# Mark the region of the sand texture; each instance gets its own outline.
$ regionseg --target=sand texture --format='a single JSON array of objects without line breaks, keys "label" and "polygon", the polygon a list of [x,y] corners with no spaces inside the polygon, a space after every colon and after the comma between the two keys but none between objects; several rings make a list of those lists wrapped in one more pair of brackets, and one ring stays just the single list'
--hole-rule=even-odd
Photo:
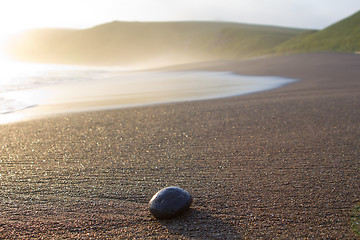
[{"label": "sand texture", "polygon": [[[235,71],[240,74],[282,76],[300,79],[302,80],[278,89],[244,96],[204,101],[196,101],[107,111],[67,114],[55,117],[12,124],[0,125],[0,176],[1,182],[0,201],[0,238],[33,239],[39,238],[48,239],[78,238],[83,239],[243,239],[357,239],[350,226],[351,211],[360,199],[360,55],[326,53],[258,59],[240,62],[222,62],[180,66],[175,69],[196,69],[214,71]],[[189,212],[177,219],[160,221],[152,218],[148,210],[148,202],[154,193],[165,186],[178,186],[193,194],[194,202]]]}]

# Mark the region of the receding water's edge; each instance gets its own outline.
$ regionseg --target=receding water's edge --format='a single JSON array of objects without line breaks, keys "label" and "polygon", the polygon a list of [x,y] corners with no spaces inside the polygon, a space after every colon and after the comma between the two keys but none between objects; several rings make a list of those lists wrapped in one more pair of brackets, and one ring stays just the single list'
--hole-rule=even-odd
[{"label": "receding water's edge", "polygon": [[[244,76],[229,72],[190,71],[172,72],[127,72],[129,73],[109,71],[110,72],[102,72],[101,77],[91,78],[87,81],[83,80],[79,81],[70,81],[38,88],[0,93],[0,100],[3,104],[0,110],[0,122],[4,123],[8,122],[4,116],[13,114],[20,113],[28,118],[63,113],[102,110],[123,108],[166,103],[212,99],[244,95],[277,88],[296,81],[297,80],[282,77],[266,76]],[[23,117],[10,121],[17,121],[25,118]],[[73,70],[68,75],[72,79]],[[67,74],[62,73],[62,76],[67,77]],[[81,76],[81,71],[76,73]],[[88,71],[84,75],[89,76]]]}]

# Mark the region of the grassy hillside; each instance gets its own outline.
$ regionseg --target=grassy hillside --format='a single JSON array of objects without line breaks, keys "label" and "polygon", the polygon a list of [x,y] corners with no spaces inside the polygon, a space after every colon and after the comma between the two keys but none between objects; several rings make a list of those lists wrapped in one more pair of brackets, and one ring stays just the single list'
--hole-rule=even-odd
[{"label": "grassy hillside", "polygon": [[317,52],[351,52],[360,51],[360,11],[353,15],[324,29],[320,31],[309,31],[302,33],[290,40],[285,42],[274,48],[274,52],[282,54],[285,53]]},{"label": "grassy hillside", "polygon": [[151,63],[162,65],[184,62],[225,59],[238,59],[256,56],[286,41],[303,32],[305,30],[277,27],[219,22],[154,22],[150,23],[134,22],[112,22],[83,30],[51,29],[41,29],[28,31],[14,38],[9,45],[9,53],[19,59],[29,61],[75,64],[122,64]]},{"label": "grassy hillside", "polygon": [[112,22],[82,30],[56,29],[41,29],[28,31],[12,39],[8,47],[9,53],[17,59],[28,61],[73,64],[119,65],[150,64],[154,66],[191,62],[215,60],[228,60],[249,58],[264,55],[278,55],[308,52],[351,52],[360,51],[360,11],[353,15],[320,31],[245,24],[217,22]]}]

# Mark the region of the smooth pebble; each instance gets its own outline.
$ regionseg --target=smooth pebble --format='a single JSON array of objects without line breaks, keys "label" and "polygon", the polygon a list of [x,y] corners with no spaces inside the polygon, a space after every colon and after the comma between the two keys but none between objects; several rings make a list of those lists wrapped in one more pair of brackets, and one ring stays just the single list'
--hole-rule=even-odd
[{"label": "smooth pebble", "polygon": [[157,192],[152,198],[149,203],[149,208],[151,213],[155,218],[160,219],[170,219],[176,217],[180,215],[188,209],[192,203],[192,196],[186,191],[178,187],[167,187]]}]

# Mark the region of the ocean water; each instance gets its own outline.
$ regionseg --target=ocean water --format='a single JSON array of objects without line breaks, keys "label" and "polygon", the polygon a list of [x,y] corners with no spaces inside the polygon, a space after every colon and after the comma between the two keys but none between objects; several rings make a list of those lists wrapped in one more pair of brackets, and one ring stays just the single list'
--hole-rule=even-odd
[{"label": "ocean water", "polygon": [[[295,80],[278,77],[253,77],[237,75],[230,72],[185,71],[181,72],[128,71],[118,67],[91,67],[41,64],[19,63],[10,63],[1,63],[0,82],[0,116],[47,104],[53,105],[66,103],[71,104],[84,103],[74,110],[81,111],[89,109],[103,109],[146,104],[206,99],[225,97],[247,94],[279,87]],[[92,102],[104,102],[100,105],[91,106]]]},{"label": "ocean water", "polygon": [[31,90],[40,89],[50,86],[55,86],[67,83],[87,81],[95,80],[101,78],[103,74],[110,72],[108,70],[95,68],[91,68],[79,66],[56,65],[52,64],[39,64],[15,62],[3,62],[0,62],[1,69],[0,72],[0,114],[4,114],[22,110],[42,103],[35,95],[31,96]]}]

